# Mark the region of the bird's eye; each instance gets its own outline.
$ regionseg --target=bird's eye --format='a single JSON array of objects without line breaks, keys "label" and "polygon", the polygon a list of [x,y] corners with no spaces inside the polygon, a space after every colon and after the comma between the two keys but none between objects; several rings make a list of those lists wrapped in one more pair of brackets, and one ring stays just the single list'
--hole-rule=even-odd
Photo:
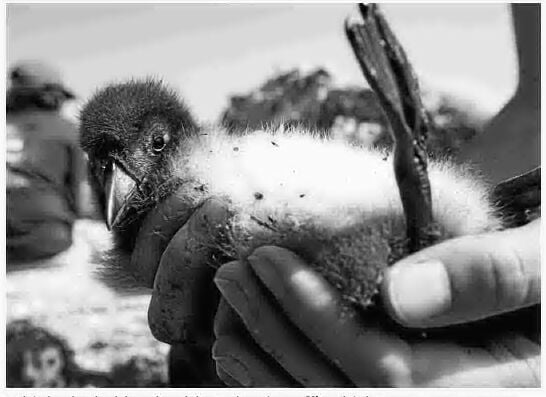
[{"label": "bird's eye", "polygon": [[163,134],[165,135],[155,135],[152,140],[152,149],[155,153],[159,153],[164,149],[167,144],[169,140],[169,135],[167,134]]}]

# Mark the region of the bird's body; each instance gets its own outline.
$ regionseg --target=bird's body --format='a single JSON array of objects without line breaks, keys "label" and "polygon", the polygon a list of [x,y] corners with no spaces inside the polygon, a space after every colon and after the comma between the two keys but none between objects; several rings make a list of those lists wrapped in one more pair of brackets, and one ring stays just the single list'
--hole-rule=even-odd
[{"label": "bird's body", "polygon": [[[304,258],[338,288],[347,301],[366,306],[375,292],[384,267],[407,254],[405,219],[391,161],[385,153],[324,138],[306,131],[259,131],[230,135],[220,128],[195,128],[184,119],[184,112],[173,118],[158,103],[168,103],[171,109],[177,109],[175,95],[158,83],[134,81],[100,91],[87,105],[82,114],[82,144],[88,153],[97,191],[111,190],[112,182],[100,183],[104,176],[96,171],[99,164],[115,164],[130,176],[128,183],[138,187],[125,188],[123,203],[118,205],[114,229],[121,247],[121,255],[130,256],[134,246],[134,235],[147,212],[158,202],[176,191],[190,209],[197,208],[209,197],[224,199],[231,215],[222,233],[211,233],[211,243],[224,260],[244,258],[259,245],[278,245],[291,249]],[[434,217],[443,238],[479,233],[500,228],[501,222],[488,198],[488,189],[467,171],[442,162],[431,162],[429,166]],[[161,151],[150,150],[148,159],[144,161],[146,142],[155,139],[158,130],[168,139]]]},{"label": "bird's body", "polygon": [[[302,130],[278,131],[256,131],[234,136],[219,129],[210,129],[184,139],[177,154],[172,157],[172,168],[181,182],[177,193],[186,198],[189,206],[196,208],[210,196],[224,199],[232,215],[227,230],[218,241],[218,249],[229,259],[244,258],[260,245],[278,245],[291,249],[312,264],[352,302],[366,306],[374,293],[383,268],[406,254],[406,229],[403,210],[390,158],[385,153],[368,148],[356,147],[341,141],[329,140]],[[498,229],[501,223],[489,201],[486,187],[462,170],[444,162],[431,162],[429,167],[434,215],[443,239]]]}]

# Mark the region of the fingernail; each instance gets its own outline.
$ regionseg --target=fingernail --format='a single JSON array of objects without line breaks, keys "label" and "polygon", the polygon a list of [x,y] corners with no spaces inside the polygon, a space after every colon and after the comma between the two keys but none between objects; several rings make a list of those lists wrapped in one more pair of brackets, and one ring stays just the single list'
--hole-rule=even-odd
[{"label": "fingernail", "polygon": [[237,360],[231,357],[220,357],[216,359],[216,360],[223,370],[229,374],[232,378],[239,382],[242,386],[247,387],[252,386],[252,380],[250,376],[246,367],[241,363]]},{"label": "fingernail", "polygon": [[237,283],[231,280],[223,278],[215,277],[214,280],[215,284],[222,294],[224,296],[231,302],[233,300],[239,303],[246,303],[246,296]]},{"label": "fingernail", "polygon": [[238,283],[232,280],[227,279],[216,276],[214,279],[214,281],[221,294],[238,313],[249,313],[248,297]]},{"label": "fingernail", "polygon": [[428,261],[418,263],[398,264],[388,272],[386,285],[388,300],[395,317],[408,325],[422,325],[429,319],[446,312],[451,306],[451,292],[449,278],[444,265],[439,261]]},{"label": "fingernail", "polygon": [[276,258],[272,258],[268,256],[252,254],[247,258],[248,262],[255,273],[263,282],[278,283],[278,275],[276,274],[275,261]]},{"label": "fingernail", "polygon": [[248,261],[255,272],[264,282],[268,283],[283,284],[282,277],[283,274],[287,274],[287,269],[293,269],[298,266],[300,266],[301,261],[298,256],[287,250],[278,247],[270,246],[264,246],[257,249],[248,257]]}]

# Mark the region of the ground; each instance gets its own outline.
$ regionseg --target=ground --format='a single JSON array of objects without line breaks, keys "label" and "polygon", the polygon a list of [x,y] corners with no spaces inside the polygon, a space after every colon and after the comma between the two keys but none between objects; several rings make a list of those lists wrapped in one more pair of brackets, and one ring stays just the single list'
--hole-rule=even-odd
[{"label": "ground", "polygon": [[148,292],[135,295],[120,295],[101,284],[94,275],[96,268],[94,261],[94,253],[99,252],[108,245],[109,235],[102,223],[85,220],[77,222],[75,229],[75,240],[73,246],[66,252],[52,259],[18,267],[14,270],[10,268],[7,274],[7,321],[18,319],[29,319],[64,338],[75,353],[76,364],[87,370],[109,372],[117,364],[126,364],[133,357],[143,357],[151,359],[143,361],[152,363],[156,371],[160,370],[162,380],[166,382],[166,357],[169,346],[154,339],[147,325],[147,310],[150,298]]}]

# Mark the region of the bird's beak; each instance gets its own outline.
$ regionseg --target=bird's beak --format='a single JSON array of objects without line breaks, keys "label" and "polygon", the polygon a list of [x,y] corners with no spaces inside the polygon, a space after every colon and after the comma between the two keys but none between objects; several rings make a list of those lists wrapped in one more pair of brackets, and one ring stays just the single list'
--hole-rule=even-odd
[{"label": "bird's beak", "polygon": [[136,187],[136,184],[134,180],[114,162],[111,162],[110,168],[105,175],[105,180],[104,184],[105,188],[106,201],[105,205],[106,211],[106,223],[109,230],[119,224],[125,214],[128,204],[129,199]]}]

